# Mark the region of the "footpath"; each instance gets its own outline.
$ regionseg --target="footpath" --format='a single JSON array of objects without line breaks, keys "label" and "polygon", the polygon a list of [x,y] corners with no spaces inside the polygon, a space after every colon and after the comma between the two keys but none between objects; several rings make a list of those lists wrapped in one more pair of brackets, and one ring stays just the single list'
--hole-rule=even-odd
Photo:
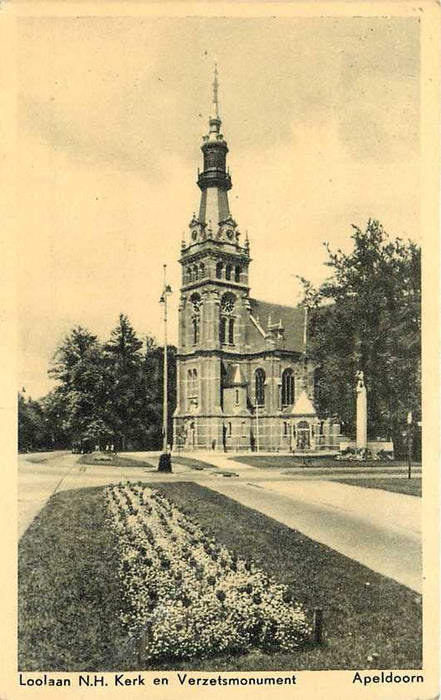
[{"label": "footpath", "polygon": [[106,466],[86,466],[77,464],[78,455],[63,455],[44,464],[31,464],[21,458],[19,476],[19,537],[55,490],[102,485],[127,479],[136,481],[140,479],[154,483],[162,481],[191,481],[207,487],[260,512],[351,558],[372,569],[401,583],[418,592],[422,593],[421,534],[421,498],[324,480],[322,473],[315,476],[309,468],[307,473],[286,475],[281,469],[270,470],[260,469],[229,459],[224,455],[185,454],[185,457],[208,460],[207,468],[196,470],[180,461],[177,454],[173,459],[173,474],[166,474],[155,472],[160,453],[134,453],[126,455],[139,460],[146,459],[154,468],[118,468]]}]

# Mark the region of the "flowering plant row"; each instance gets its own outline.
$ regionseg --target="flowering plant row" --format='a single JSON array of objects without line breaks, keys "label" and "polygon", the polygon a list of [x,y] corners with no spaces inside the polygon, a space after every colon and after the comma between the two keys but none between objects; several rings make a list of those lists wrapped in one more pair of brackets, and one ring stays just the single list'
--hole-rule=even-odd
[{"label": "flowering plant row", "polygon": [[286,587],[272,580],[254,565],[237,556],[205,533],[194,520],[186,515],[160,493],[141,484],[126,483],[107,487],[106,492],[109,525],[117,535],[119,571],[126,597],[125,611],[121,613],[130,634],[136,637],[143,635],[146,640],[145,659],[164,659],[201,658],[216,654],[246,652],[255,647],[270,650],[292,651],[305,643],[311,631],[301,606],[293,602]]}]

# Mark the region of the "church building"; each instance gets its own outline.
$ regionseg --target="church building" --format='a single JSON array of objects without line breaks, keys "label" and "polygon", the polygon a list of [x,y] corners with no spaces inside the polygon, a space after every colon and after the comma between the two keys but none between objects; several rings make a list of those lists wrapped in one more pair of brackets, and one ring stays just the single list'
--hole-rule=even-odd
[{"label": "church building", "polygon": [[306,451],[337,448],[339,425],[318,419],[314,405],[314,366],[306,354],[306,309],[261,301],[251,296],[249,283],[250,241],[242,236],[230,210],[228,196],[232,183],[226,163],[228,147],[222,133],[218,107],[218,82],[216,68],[213,89],[213,102],[208,134],[202,138],[203,170],[199,173],[197,183],[201,191],[199,213],[191,219],[189,240],[182,242],[180,263],[182,267],[177,365],[177,406],[174,416],[174,447],[178,449],[256,450],[265,451]]}]

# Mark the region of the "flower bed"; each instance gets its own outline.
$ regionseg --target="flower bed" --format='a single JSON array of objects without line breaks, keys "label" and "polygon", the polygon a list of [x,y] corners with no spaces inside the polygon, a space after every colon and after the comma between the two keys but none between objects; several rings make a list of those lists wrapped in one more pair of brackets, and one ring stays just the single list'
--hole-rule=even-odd
[{"label": "flower bed", "polygon": [[267,650],[293,651],[309,640],[311,630],[301,606],[292,601],[287,588],[268,577],[252,563],[245,561],[204,533],[197,524],[158,492],[140,484],[127,483],[108,487],[106,491],[109,524],[118,536],[118,565],[126,596],[123,621],[134,638],[146,635],[145,659],[178,659],[199,658],[226,653],[244,653],[255,647]]}]

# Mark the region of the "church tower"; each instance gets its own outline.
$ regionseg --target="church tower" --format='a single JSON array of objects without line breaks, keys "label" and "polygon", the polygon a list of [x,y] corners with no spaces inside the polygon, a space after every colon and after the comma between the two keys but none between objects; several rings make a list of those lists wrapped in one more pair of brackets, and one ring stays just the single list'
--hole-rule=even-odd
[{"label": "church tower", "polygon": [[199,209],[190,222],[188,239],[182,242],[180,262],[182,269],[179,312],[179,329],[177,363],[177,406],[174,416],[174,449],[213,449],[229,451],[255,450],[310,450],[330,448],[331,432],[317,417],[313,403],[314,366],[308,358],[305,346],[306,313],[304,308],[271,303],[251,297],[249,283],[250,250],[248,236],[244,240],[230,210],[228,195],[232,185],[227,163],[228,146],[222,133],[218,102],[218,75],[215,67],[213,87],[213,101],[207,134],[202,142],[203,169],[198,175],[197,183],[201,192]]},{"label": "church tower", "polygon": [[[221,445],[225,428],[223,422],[224,404],[229,392],[222,389],[222,373],[226,371],[222,359],[243,353],[247,344],[247,318],[249,314],[249,299],[248,271],[250,260],[248,237],[242,245],[240,230],[230,211],[228,193],[233,184],[226,164],[228,147],[222,133],[218,104],[218,74],[215,66],[213,89],[213,100],[208,132],[202,142],[203,169],[198,175],[197,183],[201,191],[199,211],[190,221],[188,242],[182,241],[180,263],[182,267],[181,295],[179,310],[178,369],[178,393],[175,417],[175,444],[183,444],[188,447]],[[246,412],[245,383],[237,387],[238,405],[242,412]]]}]

